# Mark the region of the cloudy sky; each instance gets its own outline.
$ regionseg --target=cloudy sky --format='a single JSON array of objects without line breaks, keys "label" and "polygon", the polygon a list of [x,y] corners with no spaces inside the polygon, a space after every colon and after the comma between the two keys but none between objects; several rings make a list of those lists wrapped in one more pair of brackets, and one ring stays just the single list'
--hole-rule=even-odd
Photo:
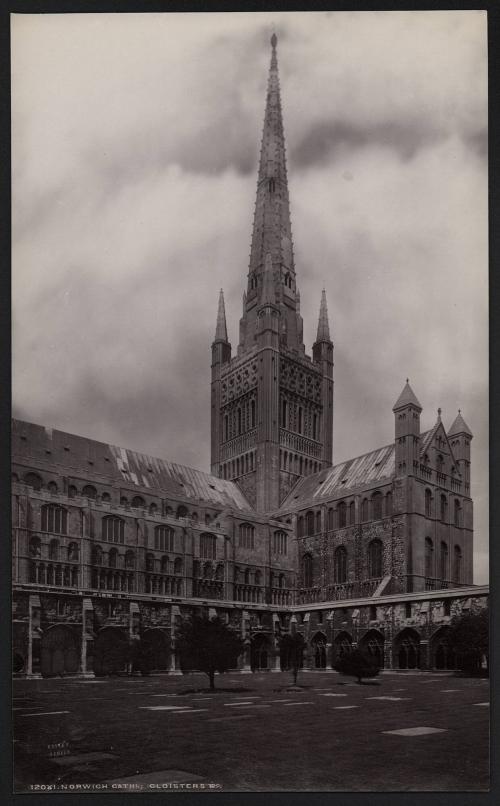
[{"label": "cloudy sky", "polygon": [[230,340],[235,345],[248,264],[257,168],[272,31],[277,33],[297,275],[301,293],[306,349],[314,339],[322,286],[326,288],[335,349],[334,461],[341,461],[393,441],[393,405],[408,377],[423,407],[422,429],[433,426],[439,405],[447,427],[460,407],[474,434],[472,471],[476,537],[475,582],[487,581],[487,86],[486,15],[482,12],[411,12],[25,15],[12,17],[13,135],[13,415],[208,470],[210,345],[213,340],[219,287],[224,287]]}]

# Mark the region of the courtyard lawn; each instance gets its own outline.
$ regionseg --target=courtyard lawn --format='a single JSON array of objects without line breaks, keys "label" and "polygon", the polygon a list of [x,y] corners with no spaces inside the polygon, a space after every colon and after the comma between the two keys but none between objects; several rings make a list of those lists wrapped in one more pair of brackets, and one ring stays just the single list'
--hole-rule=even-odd
[{"label": "courtyard lawn", "polygon": [[15,792],[32,791],[30,785],[96,784],[130,779],[147,790],[149,783],[190,782],[218,784],[225,791],[301,790],[326,791],[471,791],[488,789],[489,681],[442,674],[384,674],[361,685],[334,673],[300,672],[298,689],[292,689],[290,673],[230,674],[216,676],[216,692],[209,691],[206,675],[98,678],[93,680],[69,679],[14,680],[14,714]]}]

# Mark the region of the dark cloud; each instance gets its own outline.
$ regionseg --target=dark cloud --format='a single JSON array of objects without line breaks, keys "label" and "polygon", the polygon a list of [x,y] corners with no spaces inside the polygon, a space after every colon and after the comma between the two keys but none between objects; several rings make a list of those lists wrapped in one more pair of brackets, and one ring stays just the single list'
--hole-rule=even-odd
[{"label": "dark cloud", "polygon": [[389,121],[370,126],[364,126],[338,120],[320,122],[314,125],[291,151],[291,166],[308,167],[331,159],[335,160],[340,153],[346,150],[374,147],[381,147],[391,149],[403,160],[410,160],[421,149],[437,143],[446,137],[446,132],[433,130],[414,123],[398,123]]}]

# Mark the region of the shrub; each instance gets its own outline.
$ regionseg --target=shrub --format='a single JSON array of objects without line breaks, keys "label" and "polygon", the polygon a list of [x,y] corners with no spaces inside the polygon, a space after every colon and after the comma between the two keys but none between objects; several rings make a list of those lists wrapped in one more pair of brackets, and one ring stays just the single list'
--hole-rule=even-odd
[{"label": "shrub", "polygon": [[334,665],[334,669],[343,675],[352,676],[357,678],[357,682],[361,684],[362,678],[376,677],[379,672],[379,667],[375,660],[369,655],[357,649],[341,656]]}]

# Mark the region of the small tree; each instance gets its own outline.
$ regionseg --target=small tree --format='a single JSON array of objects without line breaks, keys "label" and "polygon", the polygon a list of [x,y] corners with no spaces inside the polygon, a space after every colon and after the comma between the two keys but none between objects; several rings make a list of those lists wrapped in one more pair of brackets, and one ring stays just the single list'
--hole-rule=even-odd
[{"label": "small tree", "polygon": [[459,667],[464,671],[470,674],[480,673],[483,656],[488,663],[489,653],[489,612],[486,608],[477,613],[468,613],[461,616],[454,616],[450,623],[450,631],[448,637],[449,648],[455,654]]},{"label": "small tree", "polygon": [[279,640],[280,651],[285,668],[292,670],[294,685],[296,685],[298,673],[303,664],[303,655],[305,643],[302,634],[295,632],[283,634]]},{"label": "small tree", "polygon": [[243,648],[243,640],[218,617],[211,618],[195,616],[188,621],[184,621],[177,627],[176,636],[176,645],[181,655],[181,664],[184,669],[196,669],[205,673],[209,678],[211,691],[215,688],[214,680],[216,672],[223,673],[234,667]]},{"label": "small tree", "polygon": [[379,667],[375,660],[370,655],[360,650],[356,649],[341,656],[334,665],[334,669],[342,675],[353,676],[357,678],[357,682],[361,683],[363,678],[376,677],[379,672]]}]

